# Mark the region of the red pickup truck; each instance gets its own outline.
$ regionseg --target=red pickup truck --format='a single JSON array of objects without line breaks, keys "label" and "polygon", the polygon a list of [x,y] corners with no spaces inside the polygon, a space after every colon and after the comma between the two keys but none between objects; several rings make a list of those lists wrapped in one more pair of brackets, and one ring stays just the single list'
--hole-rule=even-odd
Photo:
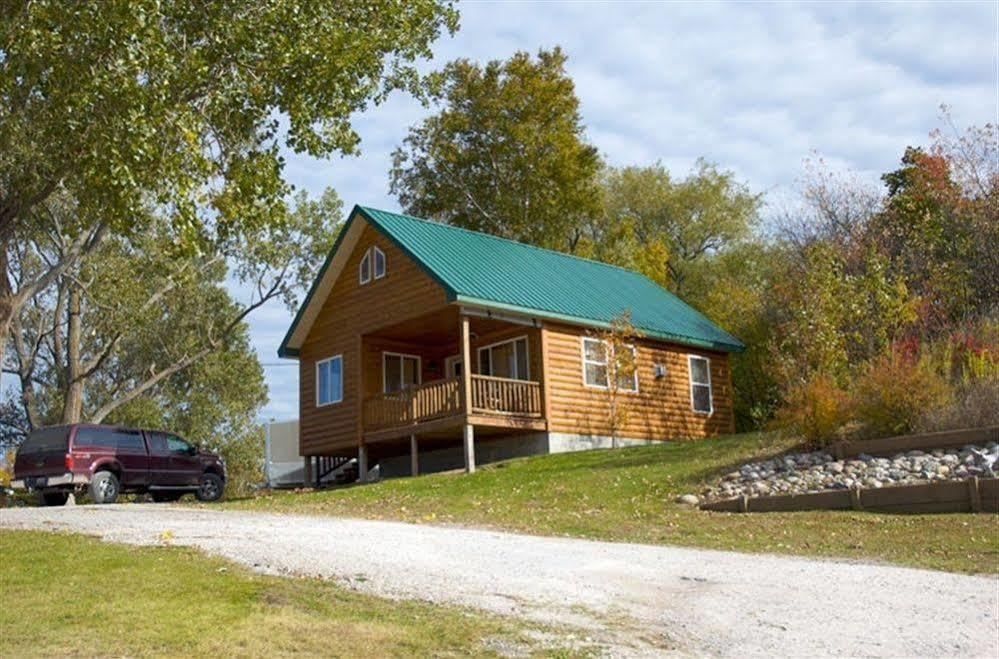
[{"label": "red pickup truck", "polygon": [[37,429],[32,432],[20,447],[16,456],[11,487],[15,489],[37,491],[41,505],[64,505],[71,492],[88,491],[94,503],[113,503],[122,492],[149,493],[156,502],[178,500],[184,493],[193,492],[201,501],[215,501],[222,495],[225,479],[225,463],[218,455],[202,451],[176,434],[161,431],[88,424],[74,424]]}]

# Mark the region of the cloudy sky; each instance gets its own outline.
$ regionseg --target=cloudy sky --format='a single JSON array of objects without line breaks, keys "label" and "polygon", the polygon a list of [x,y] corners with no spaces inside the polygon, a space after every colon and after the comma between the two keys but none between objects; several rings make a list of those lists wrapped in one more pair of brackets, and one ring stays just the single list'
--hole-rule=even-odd
[{"label": "cloudy sky", "polygon": [[[479,60],[505,58],[517,51],[561,46],[567,54],[589,140],[614,164],[647,164],[659,160],[677,174],[685,173],[699,156],[732,170],[755,190],[772,199],[791,198],[805,158],[816,152],[832,165],[872,179],[895,164],[906,145],[925,144],[928,132],[939,125],[939,105],[947,103],[958,126],[996,122],[999,111],[999,15],[996,2],[889,2],[856,4],[720,3],[652,2],[647,3],[576,2],[469,2],[460,4],[461,30],[437,43],[433,67],[458,56]],[[327,186],[335,187],[348,209],[356,203],[397,210],[398,204],[388,191],[390,153],[426,111],[401,94],[355,120],[363,142],[361,156],[320,162],[288,153],[287,177],[295,186],[317,193]],[[271,400],[263,415],[281,419],[297,417],[297,367],[277,359],[276,350],[293,314],[277,304],[250,317],[252,336],[266,370]]]}]

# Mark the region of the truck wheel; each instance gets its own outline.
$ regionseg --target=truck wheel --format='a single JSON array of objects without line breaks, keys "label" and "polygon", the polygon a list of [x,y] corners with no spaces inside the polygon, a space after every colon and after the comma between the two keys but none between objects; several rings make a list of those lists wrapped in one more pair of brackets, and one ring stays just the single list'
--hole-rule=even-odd
[{"label": "truck wheel", "polygon": [[89,492],[91,499],[97,504],[110,504],[115,502],[120,490],[119,482],[116,476],[112,473],[108,471],[99,471],[94,476],[90,483]]},{"label": "truck wheel", "polygon": [[184,492],[151,492],[150,495],[153,501],[157,503],[170,502],[174,502],[180,499]]},{"label": "truck wheel", "polygon": [[69,496],[68,492],[61,491],[43,492],[39,492],[39,506],[62,506],[66,504]]},{"label": "truck wheel", "polygon": [[202,475],[196,495],[197,499],[204,502],[210,502],[218,500],[222,496],[224,482],[217,474],[207,473]]}]

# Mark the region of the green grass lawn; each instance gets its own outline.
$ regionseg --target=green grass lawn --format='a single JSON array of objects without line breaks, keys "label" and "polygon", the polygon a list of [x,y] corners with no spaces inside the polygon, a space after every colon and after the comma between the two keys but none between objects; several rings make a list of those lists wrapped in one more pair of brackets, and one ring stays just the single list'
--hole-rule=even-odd
[{"label": "green grass lawn", "polygon": [[377,483],[311,492],[272,492],[253,498],[216,504],[227,508],[482,526],[538,534],[726,549],[862,559],[969,573],[999,573],[999,517],[986,514],[962,514],[899,516],[857,512],[817,512],[746,514],[710,513],[674,503],[680,494],[699,493],[704,483],[750,459],[769,456],[790,448],[789,442],[769,434],[744,434],[704,441],[531,457],[483,467],[475,475],[445,474],[387,480]]},{"label": "green grass lawn", "polygon": [[0,656],[7,658],[49,656],[286,656],[296,653],[319,656],[436,656],[495,655],[494,648],[513,647],[533,653],[559,654],[557,650],[539,648],[528,629],[515,622],[466,610],[414,602],[397,602],[355,593],[323,581],[262,576],[189,548],[116,546],[80,535],[0,530]]}]

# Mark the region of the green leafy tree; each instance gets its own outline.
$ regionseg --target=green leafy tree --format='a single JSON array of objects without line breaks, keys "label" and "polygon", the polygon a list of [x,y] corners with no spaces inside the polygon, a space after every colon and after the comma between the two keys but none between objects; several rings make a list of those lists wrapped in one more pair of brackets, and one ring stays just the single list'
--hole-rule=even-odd
[{"label": "green leafy tree", "polygon": [[[245,341],[246,317],[272,300],[293,304],[296,295],[311,282],[313,274],[336,238],[343,208],[335,193],[329,189],[315,202],[300,194],[286,222],[228,235],[227,240],[213,242],[214,251],[180,257],[172,248],[169,221],[152,216],[145,219],[147,229],[142,235],[109,237],[101,246],[74,262],[44,294],[35,295],[13,320],[11,372],[19,378],[22,404],[29,429],[53,422],[103,421],[121,418],[122,410],[149,410],[153,399],[155,408],[184,410],[200,400],[203,415],[244,401],[258,407],[261,397],[244,388],[259,380],[257,361]],[[56,258],[66,241],[58,213],[51,215],[52,227],[15,255],[11,262],[15,276],[31,276],[31,271]],[[233,395],[195,387],[187,378],[198,376],[217,385],[223,376],[234,378]],[[238,356],[221,371],[211,371],[210,361],[235,351]],[[209,417],[191,430],[201,433],[219,425]],[[234,282],[242,283],[240,300],[233,297],[226,288]],[[67,202],[64,210],[72,219],[74,206]]]},{"label": "green leafy tree", "polygon": [[350,117],[398,88],[419,92],[423,84],[414,67],[415,60],[430,56],[430,45],[442,30],[454,31],[458,18],[450,3],[433,0],[349,2],[326,0],[253,0],[191,3],[186,0],[140,0],[97,2],[32,1],[0,3],[0,258],[6,274],[11,244],[31,241],[59,193],[73,201],[75,220],[65,228],[68,239],[57,257],[22,280],[0,277],[0,352],[18,309],[54,283],[82,254],[95,250],[107,235],[131,236],[143,232],[150,207],[167,220],[175,250],[197,253],[213,240],[282,224],[288,187],[282,177],[281,145],[318,157],[355,152],[359,140]]},{"label": "green leafy tree", "polygon": [[505,61],[493,60],[482,66],[464,59],[451,62],[439,74],[432,98],[439,110],[411,129],[402,146],[395,151],[391,172],[391,189],[407,212],[464,227],[563,251],[572,251],[581,235],[581,225],[597,212],[599,201],[596,178],[600,163],[596,149],[585,142],[574,85],[564,70],[566,56],[558,49],[540,51],[535,59],[522,51]]},{"label": "green leafy tree", "polygon": [[602,215],[589,232],[596,256],[634,267],[680,294],[686,293],[691,272],[698,262],[750,236],[757,220],[761,199],[736,180],[734,174],[719,169],[715,166],[700,159],[694,170],[684,179],[676,181],[660,163],[647,167],[630,166],[605,170],[602,180],[604,207]]}]

